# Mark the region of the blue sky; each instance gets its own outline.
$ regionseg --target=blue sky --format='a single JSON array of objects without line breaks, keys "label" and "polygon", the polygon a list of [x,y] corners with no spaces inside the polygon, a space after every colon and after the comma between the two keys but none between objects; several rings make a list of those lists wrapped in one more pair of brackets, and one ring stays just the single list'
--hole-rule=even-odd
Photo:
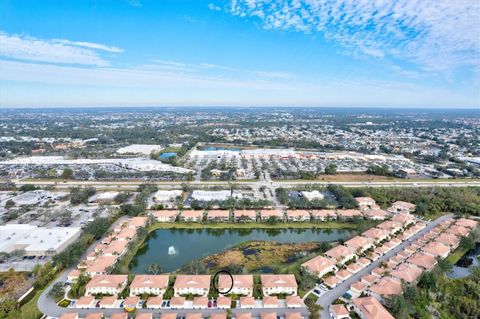
[{"label": "blue sky", "polygon": [[419,107],[480,107],[480,2],[466,0],[450,1],[401,0],[397,1],[297,0],[191,0],[157,1],[137,0],[95,1],[1,0],[0,5],[0,106],[48,107],[56,106],[340,106]]}]

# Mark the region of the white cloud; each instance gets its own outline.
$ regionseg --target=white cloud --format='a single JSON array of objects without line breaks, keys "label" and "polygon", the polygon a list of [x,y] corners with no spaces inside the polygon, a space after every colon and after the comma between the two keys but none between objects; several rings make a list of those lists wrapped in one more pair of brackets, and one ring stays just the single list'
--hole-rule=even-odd
[{"label": "white cloud", "polygon": [[339,44],[348,52],[356,56],[362,55],[380,59],[403,59],[414,64],[423,71],[450,71],[460,67],[471,67],[478,68],[480,64],[480,1],[464,0],[437,0],[433,1],[417,0],[384,1],[376,0],[351,1],[347,0],[277,0],[232,0],[230,10],[232,14],[242,17],[253,16],[261,20],[265,29],[294,30],[307,33],[320,32],[328,39]]},{"label": "white cloud", "polygon": [[[109,67],[97,68],[64,65],[42,64],[4,60],[0,59],[0,83],[3,88],[0,106],[71,106],[86,105],[90,106],[161,105],[234,105],[252,106],[263,105],[286,106],[451,106],[471,106],[477,103],[474,95],[451,91],[447,89],[426,87],[399,81],[375,81],[368,78],[336,80],[313,80],[270,78],[252,75],[252,71],[245,72],[246,77],[239,77],[236,72],[224,76],[199,73],[187,73],[145,66],[128,68]],[[30,94],[24,94],[27,88]]]},{"label": "white cloud", "polygon": [[212,3],[209,3],[208,6],[209,9],[213,11],[220,11],[221,9],[222,8]]},{"label": "white cloud", "polygon": [[45,40],[27,36],[14,34],[10,35],[0,31],[0,56],[16,59],[43,62],[65,64],[76,64],[98,66],[108,66],[109,62],[100,56],[97,51],[104,51],[112,53],[124,52],[121,49],[101,44],[86,42],[79,42],[61,39]]},{"label": "white cloud", "polygon": [[84,47],[86,48],[104,51],[112,53],[122,53],[124,50],[117,47],[111,46],[109,46],[102,44],[87,42],[77,41],[73,41],[62,39],[55,39],[51,42],[57,43],[74,46]]},{"label": "white cloud", "polygon": [[130,4],[132,6],[136,7],[140,7],[142,6],[140,0],[126,0],[128,4]]}]

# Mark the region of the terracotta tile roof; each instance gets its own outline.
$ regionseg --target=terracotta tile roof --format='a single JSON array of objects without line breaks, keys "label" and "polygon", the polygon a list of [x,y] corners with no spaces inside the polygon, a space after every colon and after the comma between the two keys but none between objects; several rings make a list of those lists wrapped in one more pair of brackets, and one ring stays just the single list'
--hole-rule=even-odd
[{"label": "terracotta tile roof", "polygon": [[455,225],[453,225],[446,229],[445,232],[454,234],[455,235],[460,237],[462,236],[466,236],[469,234],[470,230],[467,228],[461,226]]},{"label": "terracotta tile roof", "polygon": [[363,267],[367,266],[367,265],[371,264],[371,260],[367,258],[363,257],[362,257],[357,260],[357,264],[358,264]]},{"label": "terracotta tile roof", "polygon": [[117,296],[105,296],[100,299],[100,307],[104,307],[113,306],[117,301]]},{"label": "terracotta tile roof", "polygon": [[169,275],[136,275],[130,285],[131,290],[132,289],[139,288],[164,288],[168,287]]},{"label": "terracotta tile roof", "polygon": [[163,298],[159,296],[155,296],[153,297],[149,297],[147,300],[147,306],[151,307],[154,306],[161,306],[162,302],[163,302]]},{"label": "terracotta tile roof", "polygon": [[262,274],[261,276],[260,274],[261,282],[263,287],[268,287],[272,288],[277,287],[286,287],[297,288],[298,286],[294,275],[292,274],[280,274],[276,275],[272,274]]},{"label": "terracotta tile roof", "polygon": [[345,218],[363,217],[362,213],[358,210],[354,209],[347,209],[345,210],[337,210],[336,212],[338,217]]},{"label": "terracotta tile roof", "polygon": [[255,304],[255,298],[253,297],[240,297],[240,305],[243,306],[254,306]]},{"label": "terracotta tile roof", "polygon": [[334,275],[332,276],[327,277],[324,281],[325,284],[330,287],[334,287],[343,280],[340,279],[340,278]]},{"label": "terracotta tile roof", "polygon": [[202,288],[209,289],[210,285],[211,276],[209,275],[177,275],[174,285],[175,290],[176,289],[183,288],[192,288],[190,287],[198,288]]},{"label": "terracotta tile roof", "polygon": [[417,252],[412,256],[407,259],[408,262],[424,268],[426,269],[430,269],[434,267],[435,266],[437,262],[435,258],[426,254]]},{"label": "terracotta tile roof", "polygon": [[384,237],[389,236],[389,232],[385,230],[376,228],[372,228],[362,233],[362,236],[371,238],[375,239],[379,239]]},{"label": "terracotta tile roof", "polygon": [[78,313],[66,313],[62,314],[59,318],[60,319],[78,319],[79,317],[78,318]]},{"label": "terracotta tile roof", "polygon": [[346,270],[352,273],[356,273],[362,269],[364,268],[357,263],[351,263],[351,264],[347,266]]},{"label": "terracotta tile roof", "polygon": [[[249,274],[250,275],[232,275],[233,279],[233,288],[253,288],[253,275]],[[229,275],[221,274],[218,277],[218,289],[222,291],[226,291],[232,287],[232,279]]]},{"label": "terracotta tile roof", "polygon": [[360,281],[356,281],[350,285],[350,289],[360,293],[364,291],[368,286],[366,283]]},{"label": "terracotta tile roof", "polygon": [[479,222],[469,219],[463,218],[459,218],[461,219],[457,220],[456,225],[468,228],[473,229],[479,226]]},{"label": "terracotta tile roof", "polygon": [[392,230],[398,228],[402,228],[402,223],[393,221],[385,221],[375,226],[378,228],[388,230]]},{"label": "terracotta tile roof", "polygon": [[140,297],[136,296],[129,296],[124,299],[124,307],[129,308],[133,308],[137,305],[140,300]]},{"label": "terracotta tile roof", "polygon": [[202,218],[203,216],[203,211],[199,210],[185,210],[180,213],[180,216],[183,218],[193,219]]},{"label": "terracotta tile roof", "polygon": [[312,213],[312,217],[317,218],[336,218],[337,216],[337,214],[332,210],[312,210],[311,213]]},{"label": "terracotta tile roof", "polygon": [[457,246],[458,246],[460,242],[460,238],[454,235],[455,234],[444,233],[442,234],[441,234],[436,238],[436,242],[442,243],[448,245],[452,247]]},{"label": "terracotta tile roof", "polygon": [[[210,317],[210,319],[227,319],[227,314],[223,312],[221,313],[212,313]],[[218,300],[217,303],[218,305]]]},{"label": "terracotta tile roof", "polygon": [[300,305],[302,304],[302,301],[300,297],[298,296],[287,296],[286,299],[287,308],[288,307]]},{"label": "terracotta tile roof", "polygon": [[422,273],[422,269],[415,265],[404,263],[406,264],[401,264],[397,269],[390,272],[391,276],[400,279],[398,280],[402,280],[402,279],[408,283],[411,283],[415,281]]},{"label": "terracotta tile roof", "polygon": [[239,218],[239,217],[243,216],[247,217],[251,219],[255,219],[257,215],[257,212],[254,210],[238,210],[234,212],[234,214],[235,218]]},{"label": "terracotta tile roof", "polygon": [[361,281],[367,284],[367,285],[371,285],[372,284],[379,279],[379,277],[369,274],[371,275],[365,275],[361,277]]},{"label": "terracotta tile roof", "polygon": [[377,208],[371,208],[373,209],[368,209],[364,211],[363,210],[363,214],[366,218],[375,219],[375,218],[379,219],[383,218],[384,219],[388,217],[389,215],[388,213],[381,209]]},{"label": "terracotta tile roof", "polygon": [[287,210],[287,216],[290,217],[294,217],[298,218],[299,217],[306,218],[310,218],[310,215],[308,211],[304,210]]},{"label": "terracotta tile roof", "polygon": [[160,317],[160,319],[176,319],[177,317],[177,313],[162,313]]},{"label": "terracotta tile roof", "polygon": [[77,300],[76,305],[78,307],[84,307],[89,306],[93,303],[95,299],[94,296],[82,296]]},{"label": "terracotta tile roof", "polygon": [[153,314],[151,313],[137,313],[135,317],[135,319],[151,319],[153,318]]},{"label": "terracotta tile roof", "polygon": [[208,298],[206,297],[194,297],[193,301],[193,305],[196,307],[207,307],[208,305]]},{"label": "terracotta tile roof", "polygon": [[372,297],[364,297],[362,298],[357,298],[352,300],[352,302],[359,310],[361,312],[364,319],[395,319],[380,303],[379,301]]},{"label": "terracotta tile roof", "polygon": [[265,307],[269,307],[276,306],[274,307],[278,306],[278,298],[275,296],[267,296],[263,297],[263,303]]},{"label": "terracotta tile roof", "polygon": [[229,297],[219,296],[217,299],[217,304],[219,307],[222,306],[224,307],[227,306],[229,307],[231,304],[231,298]]},{"label": "terracotta tile roof", "polygon": [[249,312],[241,312],[243,313],[237,312],[236,315],[236,319],[251,319],[252,317],[251,313]]},{"label": "terracotta tile roof", "polygon": [[325,255],[338,261],[342,259],[346,256],[355,253],[355,251],[353,248],[347,247],[343,245],[339,245],[325,252]]},{"label": "terracotta tile roof", "polygon": [[176,210],[158,210],[152,212],[153,216],[154,216],[157,218],[170,218],[175,217],[180,213]]},{"label": "terracotta tile roof", "polygon": [[386,277],[382,277],[379,282],[374,284],[370,286],[369,290],[381,296],[388,297],[388,296],[397,295],[401,293],[402,292],[402,288],[401,283],[391,278]]},{"label": "terracotta tile roof", "polygon": [[302,268],[303,266],[311,272],[317,273],[321,273],[330,268],[335,266],[336,263],[332,259],[321,256],[317,256],[302,264]]},{"label": "terracotta tile roof", "polygon": [[411,222],[415,220],[414,216],[408,213],[397,213],[399,214],[395,214],[392,218],[392,221],[397,222],[404,224]]},{"label": "terracotta tile roof", "polygon": [[126,241],[113,240],[106,248],[103,249],[103,253],[107,255],[108,254],[112,254],[112,255],[116,254],[120,254],[125,251],[128,244],[128,242]]},{"label": "terracotta tile roof", "polygon": [[186,319],[201,319],[201,314],[199,313],[188,313],[187,312]]},{"label": "terracotta tile roof", "polygon": [[229,210],[209,210],[207,213],[207,217],[210,218],[228,218],[230,213]]},{"label": "terracotta tile roof", "polygon": [[117,234],[114,236],[118,239],[122,239],[124,240],[134,238],[137,230],[134,228],[124,228]]},{"label": "terracotta tile roof", "polygon": [[333,314],[338,317],[341,316],[348,316],[349,314],[349,312],[343,304],[333,304],[329,306],[332,313]]},{"label": "terracotta tile roof", "polygon": [[397,201],[393,203],[392,202],[392,206],[395,206],[402,209],[407,210],[414,210],[416,207],[416,205],[408,202],[402,201]]},{"label": "terracotta tile roof", "polygon": [[285,319],[302,319],[302,316],[300,312],[286,312],[285,315]]},{"label": "terracotta tile roof", "polygon": [[183,297],[175,297],[175,296],[170,299],[170,304],[172,307],[176,307],[183,306],[185,302],[185,298]]},{"label": "terracotta tile roof", "polygon": [[89,313],[83,318],[86,319],[102,319],[103,317],[103,313]]},{"label": "terracotta tile roof", "polygon": [[344,243],[345,246],[353,248],[356,250],[362,248],[367,247],[365,246],[373,245],[374,242],[372,238],[369,238],[361,236],[356,236],[348,240]]},{"label": "terracotta tile roof", "polygon": [[94,262],[90,263],[86,269],[87,274],[88,273],[105,273],[108,268],[114,266],[117,260],[117,256],[99,256]]},{"label": "terracotta tile roof", "polygon": [[148,219],[147,217],[137,216],[138,217],[133,217],[128,220],[127,221],[127,227],[132,228],[136,228],[134,229],[141,227],[145,227],[147,223]]},{"label": "terracotta tile roof", "polygon": [[277,319],[277,315],[276,312],[272,311],[274,312],[262,312],[261,315],[261,319]]},{"label": "terracotta tile roof", "polygon": [[281,211],[274,209],[270,209],[268,210],[261,210],[260,213],[261,217],[264,218],[274,217],[281,218],[283,217],[283,213]]},{"label": "terracotta tile roof", "polygon": [[421,250],[429,254],[436,256],[443,257],[449,254],[450,250],[449,246],[446,245],[436,241],[428,244],[424,246]]},{"label": "terracotta tile roof", "polygon": [[128,319],[128,313],[113,313],[110,317],[110,319]]},{"label": "terracotta tile roof", "polygon": [[116,288],[124,284],[127,280],[127,275],[95,275],[88,283],[85,288],[103,287]]}]

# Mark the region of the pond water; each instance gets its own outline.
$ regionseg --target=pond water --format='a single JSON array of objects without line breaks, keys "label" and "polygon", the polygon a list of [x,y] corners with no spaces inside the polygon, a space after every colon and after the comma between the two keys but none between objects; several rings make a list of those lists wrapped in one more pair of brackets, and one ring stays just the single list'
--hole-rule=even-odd
[{"label": "pond water", "polygon": [[157,263],[161,265],[164,271],[168,272],[175,271],[183,265],[191,261],[225,250],[242,242],[255,240],[274,241],[284,243],[296,243],[330,241],[335,241],[341,239],[349,239],[356,233],[352,230],[338,229],[210,229],[206,228],[204,229],[159,229],[151,233],[147,239],[144,246],[137,254],[130,265],[130,271],[133,273],[145,273],[145,266],[152,263]]},{"label": "pond water", "polygon": [[470,250],[456,263],[452,269],[447,275],[450,278],[456,279],[461,278],[468,277],[471,273],[471,269],[480,265],[478,257],[480,256],[480,243],[477,243],[475,249]]},{"label": "pond water", "polygon": [[163,159],[177,156],[177,153],[173,152],[165,152],[167,153],[163,153],[160,155],[161,156],[159,157]]}]

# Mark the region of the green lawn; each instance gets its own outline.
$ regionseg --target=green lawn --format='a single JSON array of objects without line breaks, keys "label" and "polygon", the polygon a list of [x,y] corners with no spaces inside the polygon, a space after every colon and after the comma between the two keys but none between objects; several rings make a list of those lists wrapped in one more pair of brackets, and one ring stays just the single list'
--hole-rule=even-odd
[{"label": "green lawn", "polygon": [[20,309],[20,318],[25,319],[37,319],[41,317],[42,315],[41,311],[37,308],[37,303],[40,296],[44,290],[45,289],[43,289],[36,292],[33,298],[23,305]]},{"label": "green lawn", "polygon": [[463,257],[468,250],[460,247],[458,248],[445,259],[453,265],[462,257]]}]

